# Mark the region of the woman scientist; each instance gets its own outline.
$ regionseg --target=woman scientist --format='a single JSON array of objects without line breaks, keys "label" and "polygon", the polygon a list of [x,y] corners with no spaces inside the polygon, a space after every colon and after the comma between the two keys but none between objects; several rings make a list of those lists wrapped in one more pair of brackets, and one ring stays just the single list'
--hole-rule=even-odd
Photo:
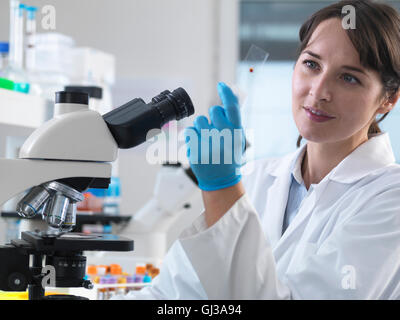
[{"label": "woman scientist", "polygon": [[[370,1],[349,1],[334,4],[318,11],[303,24],[300,31],[300,48],[292,79],[292,113],[300,134],[307,142],[294,153],[280,159],[265,159],[254,161],[252,173],[239,175],[240,161],[221,161],[221,165],[196,161],[202,157],[200,147],[204,139],[203,132],[211,129],[237,131],[242,130],[237,99],[226,84],[220,83],[218,88],[223,105],[210,108],[209,119],[201,115],[186,132],[191,167],[197,178],[202,192],[205,210],[192,226],[186,229],[167,254],[161,273],[154,281],[154,285],[137,294],[134,298],[167,299],[400,299],[400,166],[396,164],[387,133],[380,133],[377,119],[384,118],[394,106],[399,96],[400,76],[400,16],[392,7]],[[342,27],[342,8],[347,5],[354,6],[356,17],[355,29]],[[211,145],[209,157],[218,152],[222,160],[227,151],[222,144]],[[234,139],[233,147],[243,151],[242,139]]]}]

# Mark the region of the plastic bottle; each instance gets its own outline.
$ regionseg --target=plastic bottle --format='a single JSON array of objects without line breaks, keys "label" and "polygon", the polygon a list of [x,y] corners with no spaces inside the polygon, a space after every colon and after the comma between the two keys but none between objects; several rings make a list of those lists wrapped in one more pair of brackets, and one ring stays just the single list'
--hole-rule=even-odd
[{"label": "plastic bottle", "polygon": [[151,276],[150,276],[146,273],[143,277],[143,283],[150,283],[152,280]]},{"label": "plastic bottle", "polygon": [[88,193],[92,196],[88,196],[87,201],[87,210],[89,211],[96,212],[98,213],[103,212],[104,199],[106,194],[106,190],[104,189],[88,189],[87,193]]},{"label": "plastic bottle", "polygon": [[89,277],[93,280],[95,279],[98,273],[97,270],[97,266],[93,265],[89,265],[87,268],[87,272],[86,272]]},{"label": "plastic bottle", "polygon": [[148,263],[145,265],[146,271],[148,273],[154,268],[153,264]]},{"label": "plastic bottle", "polygon": [[29,93],[30,87],[27,77],[27,75],[23,67],[24,57],[24,17],[25,5],[18,2],[20,1],[10,0],[10,33],[9,56],[9,62],[7,67],[4,72],[4,77],[14,82],[14,90],[23,93]]},{"label": "plastic bottle", "polygon": [[0,87],[1,89],[14,90],[14,82],[6,78],[7,76],[7,72],[9,68],[9,43],[5,42],[0,42]]},{"label": "plastic bottle", "polygon": [[107,273],[108,266],[103,265],[99,265],[98,267],[97,265],[97,274],[100,276],[105,276]]},{"label": "plastic bottle", "polygon": [[0,87],[1,89],[14,90],[14,82],[10,80],[4,78],[0,78]]},{"label": "plastic bottle", "polygon": [[136,274],[141,275],[145,275],[146,271],[146,266],[144,265],[137,265],[136,268]]},{"label": "plastic bottle", "polygon": [[146,269],[145,265],[137,265],[135,271],[134,282],[137,283],[142,283],[143,281],[143,279],[146,274]]},{"label": "plastic bottle", "polygon": [[103,225],[103,229],[102,233],[105,234],[111,234],[112,232],[112,225],[110,225],[106,224],[108,225]]},{"label": "plastic bottle", "polygon": [[134,276],[126,276],[126,280],[128,284],[134,283]]},{"label": "plastic bottle", "polygon": [[111,264],[110,267],[110,271],[111,275],[117,276],[122,274],[122,269],[120,265],[116,264]]},{"label": "plastic bottle", "polygon": [[134,279],[134,283],[142,283],[143,281],[143,275],[141,275],[135,274]]},{"label": "plastic bottle", "polygon": [[7,42],[0,42],[0,78],[4,78],[6,69],[8,68],[9,47],[9,43]]},{"label": "plastic bottle", "polygon": [[100,276],[96,276],[93,278],[93,282],[97,284],[101,283],[100,282],[101,277]]},{"label": "plastic bottle", "polygon": [[26,82],[14,82],[14,91],[20,92],[22,93],[29,94],[30,92],[30,84]]},{"label": "plastic bottle", "polygon": [[112,164],[111,181],[109,187],[106,191],[106,195],[104,199],[104,207],[103,209],[104,213],[111,215],[120,215],[121,189],[121,185],[118,172],[119,170],[117,161]]},{"label": "plastic bottle", "polygon": [[107,189],[105,198],[104,199],[103,210],[105,214],[113,215],[117,215],[121,212],[119,211],[120,205],[120,181],[119,177],[113,176],[115,177],[111,177],[111,182],[108,189]]},{"label": "plastic bottle", "polygon": [[154,268],[150,269],[148,273],[151,278],[154,279],[160,272],[161,271],[157,268]]}]

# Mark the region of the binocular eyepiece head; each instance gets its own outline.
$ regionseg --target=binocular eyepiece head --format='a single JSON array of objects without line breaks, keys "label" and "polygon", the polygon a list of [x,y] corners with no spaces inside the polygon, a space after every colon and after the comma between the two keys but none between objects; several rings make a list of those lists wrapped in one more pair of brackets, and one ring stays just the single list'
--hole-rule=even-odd
[{"label": "binocular eyepiece head", "polygon": [[153,135],[149,134],[153,129],[161,129],[163,125],[173,120],[180,120],[194,114],[194,108],[191,100],[186,91],[182,87],[171,92],[167,90],[154,97],[148,105],[142,99],[137,98],[102,116],[120,149],[125,149],[134,147],[144,142]]}]

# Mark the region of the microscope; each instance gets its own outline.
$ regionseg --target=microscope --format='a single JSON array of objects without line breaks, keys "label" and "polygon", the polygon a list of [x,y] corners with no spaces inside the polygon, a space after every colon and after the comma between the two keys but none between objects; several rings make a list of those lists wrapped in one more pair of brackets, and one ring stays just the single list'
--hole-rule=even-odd
[{"label": "microscope", "polygon": [[89,289],[93,287],[90,281],[84,279],[86,268],[86,258],[83,251],[133,251],[133,240],[115,235],[92,234],[88,235],[71,232],[75,226],[77,203],[83,200],[83,192],[89,188],[108,188],[111,177],[111,162],[116,160],[119,148],[124,149],[135,147],[157,134],[163,125],[172,120],[179,120],[194,114],[194,108],[190,98],[182,87],[171,92],[167,90],[154,97],[148,105],[139,97],[103,115],[88,108],[89,96],[84,92],[56,92],[54,117],[31,134],[22,146],[18,159],[0,159],[0,206],[12,197],[27,190],[15,209],[21,217],[28,218],[41,215],[48,225],[48,231],[27,231],[21,233],[21,239],[16,239],[0,247],[0,291],[28,291],[30,300],[47,299],[85,299],[77,296],[62,295],[45,296],[45,284],[49,279],[51,287],[84,287]]}]

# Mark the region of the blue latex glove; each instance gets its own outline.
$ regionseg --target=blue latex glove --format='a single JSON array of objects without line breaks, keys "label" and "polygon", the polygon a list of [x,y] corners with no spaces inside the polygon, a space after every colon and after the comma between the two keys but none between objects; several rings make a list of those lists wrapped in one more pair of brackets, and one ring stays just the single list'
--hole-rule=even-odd
[{"label": "blue latex glove", "polygon": [[201,189],[207,191],[213,191],[229,187],[238,183],[241,179],[240,167],[243,165],[243,153],[245,146],[245,142],[244,131],[242,127],[238,99],[227,85],[223,83],[218,83],[218,92],[222,102],[223,107],[219,106],[214,106],[209,109],[210,124],[206,116],[200,116],[195,119],[193,127],[189,127],[185,129],[185,137],[188,150],[187,153],[191,168],[197,179]]}]

